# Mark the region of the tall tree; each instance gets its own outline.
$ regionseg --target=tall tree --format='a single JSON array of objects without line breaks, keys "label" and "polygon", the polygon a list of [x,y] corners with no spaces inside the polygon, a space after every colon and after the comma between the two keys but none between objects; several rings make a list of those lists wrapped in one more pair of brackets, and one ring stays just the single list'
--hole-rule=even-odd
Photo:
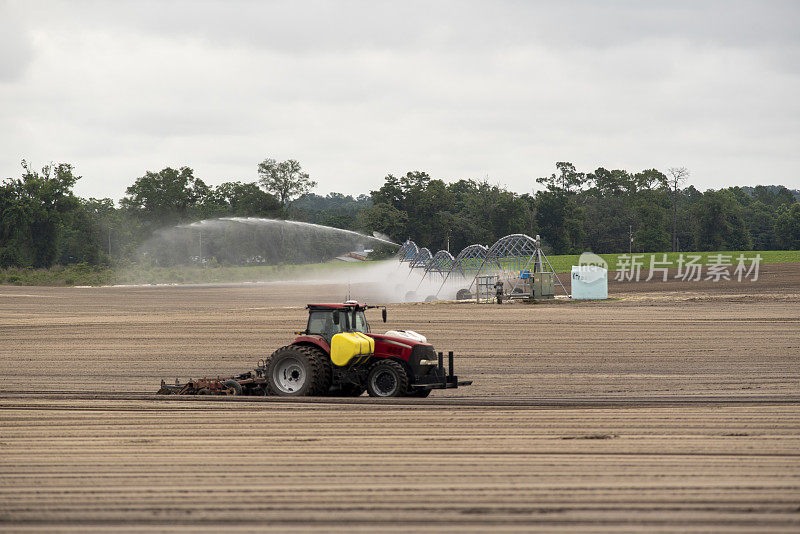
[{"label": "tall tree", "polygon": [[610,171],[601,167],[587,175],[587,180],[593,182],[595,189],[602,195],[616,196],[626,194],[634,194],[637,190],[637,182],[636,178],[626,171],[617,169]]},{"label": "tall tree", "polygon": [[267,158],[257,166],[261,185],[266,191],[275,195],[286,213],[293,199],[310,192],[314,188],[318,183],[310,179],[308,173],[303,172],[299,162],[291,159],[279,163],[275,159]]},{"label": "tall tree", "polygon": [[546,186],[549,191],[561,191],[565,193],[574,193],[581,189],[586,182],[586,174],[578,172],[573,164],[569,162],[557,162],[556,165],[558,172],[546,177],[537,178],[536,182]]},{"label": "tall tree", "polygon": [[681,186],[688,179],[689,173],[688,169],[684,167],[674,167],[668,169],[668,174],[669,186],[672,191],[673,209],[673,227],[672,244],[673,252],[677,252],[678,247],[677,234],[677,225],[678,215],[677,211],[678,193]]},{"label": "tall tree", "polygon": [[633,175],[638,190],[640,191],[646,189],[650,190],[657,189],[665,189],[669,188],[668,177],[661,172],[655,169],[647,169]]},{"label": "tall tree", "polygon": [[22,160],[23,173],[21,179],[8,179],[0,187],[0,264],[21,266],[50,267],[57,258],[59,242],[62,224],[67,215],[79,207],[79,201],[71,189],[80,177],[74,175],[72,165],[64,163],[46,165],[39,172],[32,168],[26,161]]},{"label": "tall tree", "polygon": [[148,172],[143,176],[136,179],[135,183],[126,189],[126,195],[121,201],[121,206],[148,226],[164,226],[184,221],[194,216],[200,215],[198,208],[209,194],[211,190],[201,179],[194,177],[192,168],[182,166],[179,170],[168,167],[158,172]]}]

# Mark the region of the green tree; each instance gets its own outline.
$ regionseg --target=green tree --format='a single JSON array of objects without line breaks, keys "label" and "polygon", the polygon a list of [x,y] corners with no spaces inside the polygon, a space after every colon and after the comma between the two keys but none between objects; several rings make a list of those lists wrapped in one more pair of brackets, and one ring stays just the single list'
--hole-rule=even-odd
[{"label": "green tree", "polygon": [[[64,265],[76,263],[85,263],[94,265],[110,263],[109,253],[105,253],[103,249],[103,241],[110,241],[110,228],[101,226],[104,218],[99,214],[103,211],[114,209],[113,202],[109,199],[98,200],[94,199],[87,200],[79,199],[78,206],[63,216],[60,234],[58,256],[58,263]],[[109,207],[107,203],[112,203]]]},{"label": "green tree", "polygon": [[631,194],[635,193],[637,189],[637,181],[635,177],[626,171],[617,169],[609,171],[601,167],[587,175],[587,181],[594,183],[594,188],[601,196],[617,196]]},{"label": "green tree", "polygon": [[536,194],[537,207],[536,220],[542,237],[551,247],[554,254],[580,253],[584,235],[583,226],[583,212],[576,204],[573,198],[559,191],[541,191]]},{"label": "green tree", "polygon": [[664,252],[670,250],[670,234],[668,230],[668,220],[669,200],[665,197],[665,193],[661,194],[657,191],[645,190],[640,193],[635,201],[636,223],[636,231],[634,239],[634,246],[636,250],[647,252]]},{"label": "green tree", "polygon": [[405,235],[408,218],[406,213],[387,203],[376,203],[362,211],[359,215],[359,225],[371,231],[376,231],[389,236],[396,241],[405,239],[399,236]]},{"label": "green tree", "polygon": [[366,210],[361,220],[367,230],[377,230],[388,234],[395,240],[404,240],[408,237],[425,244],[433,250],[448,247],[455,252],[473,243],[490,244],[503,235],[524,232],[535,233],[536,229],[532,208],[534,201],[529,195],[520,196],[497,185],[492,185],[485,181],[461,180],[446,185],[442,180],[432,179],[426,172],[414,171],[401,176],[388,175],[380,189],[371,192],[373,205]]},{"label": "green tree", "polygon": [[80,205],[71,189],[80,177],[74,175],[72,165],[66,163],[45,165],[39,173],[26,162],[22,160],[23,173],[21,179],[6,179],[0,188],[0,264],[4,266],[15,265],[19,266],[50,267],[57,258],[61,225],[66,216]]},{"label": "green tree", "polygon": [[456,213],[460,217],[459,222],[448,226],[448,231],[453,235],[456,224],[466,228],[464,241],[457,239],[450,241],[455,251],[474,243],[491,244],[499,238],[512,233],[527,233],[535,235],[537,229],[532,209],[533,199],[528,196],[522,197],[497,185],[490,184],[486,181],[470,181],[461,181],[461,191],[457,193],[456,188],[450,187]]},{"label": "green tree", "polygon": [[[676,242],[679,251],[695,250],[696,229],[697,225],[695,218],[695,214],[699,207],[704,195],[692,185],[689,186],[680,191],[677,198],[677,204],[676,208],[677,216]],[[673,195],[672,189],[667,190],[672,205]],[[669,207],[671,220],[674,215],[672,207]],[[672,226],[672,220],[668,226]]]},{"label": "green tree", "polygon": [[568,162],[556,162],[558,174],[552,174],[546,177],[541,177],[536,179],[537,183],[544,184],[549,191],[555,191],[560,190],[567,193],[573,193],[578,191],[585,185],[587,177],[584,173],[578,173],[573,163]]},{"label": "green tree", "polygon": [[782,205],[791,206],[796,200],[792,192],[783,186],[769,186],[759,185],[752,189],[752,197],[756,200],[761,202],[766,205],[777,209]]},{"label": "green tree", "polygon": [[655,169],[647,169],[633,175],[633,180],[635,181],[636,187],[639,191],[646,190],[667,189],[669,188],[667,176],[661,172]]},{"label": "green tree", "polygon": [[363,210],[372,205],[371,197],[364,195],[360,195],[356,198],[336,192],[323,196],[310,193],[302,196],[293,202],[290,213],[293,219],[347,229],[355,230],[359,229],[358,215]]},{"label": "green tree", "polygon": [[256,182],[244,183],[236,181],[223,183],[216,187],[210,195],[213,199],[211,203],[221,214],[239,216],[253,216],[272,217],[277,216],[281,213],[282,205],[275,196],[261,189]]},{"label": "green tree", "polygon": [[586,183],[587,179],[586,175],[577,171],[574,165],[568,162],[556,162],[558,174],[552,174],[548,177],[537,178],[536,182],[546,186],[546,191],[539,191],[536,195],[536,222],[542,237],[552,248],[555,254],[562,254],[580,251],[585,234],[583,228],[583,210],[579,208],[575,200],[578,193]]},{"label": "green tree", "polygon": [[379,190],[371,192],[373,206],[367,219],[375,220],[376,214],[381,213],[391,214],[389,220],[397,222],[396,214],[391,210],[387,210],[388,205],[404,214],[404,224],[400,234],[385,231],[379,228],[368,228],[386,233],[395,239],[403,239],[404,235],[413,236],[413,238],[434,248],[446,239],[441,227],[441,213],[447,202],[447,188],[441,180],[433,180],[426,172],[412,171],[398,178],[390,174],[385,179],[385,183]]},{"label": "green tree", "polygon": [[202,216],[202,204],[209,197],[211,190],[201,179],[194,177],[192,168],[186,167],[175,169],[168,167],[158,172],[147,172],[126,189],[126,195],[121,201],[121,207],[150,228],[171,225],[185,221],[195,216]]},{"label": "green tree", "polygon": [[[82,209],[90,223],[77,228],[73,225],[65,226],[65,232],[70,232],[76,235],[76,244],[90,235],[96,240],[99,262],[104,263],[115,261],[132,259],[141,241],[149,235],[139,220],[134,218],[125,210],[117,208],[113,200],[109,198],[98,199],[90,198],[81,200]],[[77,256],[66,246],[60,255]]]},{"label": "green tree", "polygon": [[775,231],[777,236],[778,242],[783,249],[792,250],[800,250],[800,202],[796,202],[789,206],[783,205],[776,220]]},{"label": "green tree", "polygon": [[696,250],[751,250],[751,240],[743,219],[740,206],[736,201],[734,194],[728,190],[715,191],[711,190],[704,192],[701,202],[696,206],[695,213],[696,226],[695,241]]},{"label": "green tree", "polygon": [[317,186],[317,182],[311,180],[308,174],[303,172],[299,162],[292,159],[278,163],[275,159],[268,158],[258,164],[259,180],[263,188],[277,197],[286,212],[293,199],[309,192]]},{"label": "green tree", "polygon": [[629,234],[631,226],[636,222],[633,204],[625,196],[602,196],[591,194],[585,194],[580,200],[585,222],[584,226],[585,242],[586,249],[598,253],[611,253],[629,250]]},{"label": "green tree", "polygon": [[743,213],[745,224],[752,238],[753,250],[770,250],[775,249],[778,245],[775,232],[776,218],[776,210],[757,200],[753,200],[744,210]]}]

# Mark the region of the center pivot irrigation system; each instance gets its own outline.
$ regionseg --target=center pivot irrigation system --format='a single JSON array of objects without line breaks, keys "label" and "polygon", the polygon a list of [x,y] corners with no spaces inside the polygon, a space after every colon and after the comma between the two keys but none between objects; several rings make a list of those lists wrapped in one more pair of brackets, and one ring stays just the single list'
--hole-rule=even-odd
[{"label": "center pivot irrigation system", "polygon": [[409,238],[399,249],[397,256],[400,265],[409,267],[409,277],[415,272],[420,278],[417,289],[425,282],[436,290],[435,297],[455,295],[456,299],[467,299],[476,296],[481,300],[491,284],[491,295],[495,296],[495,284],[501,283],[502,294],[511,298],[530,297],[533,293],[532,284],[543,276],[562,288],[565,295],[569,295],[541,248],[541,240],[538,234],[535,238],[524,234],[511,234],[501,238],[489,247],[479,244],[474,244],[464,248],[455,258],[449,251],[441,250],[433,254],[426,248],[421,248]]}]

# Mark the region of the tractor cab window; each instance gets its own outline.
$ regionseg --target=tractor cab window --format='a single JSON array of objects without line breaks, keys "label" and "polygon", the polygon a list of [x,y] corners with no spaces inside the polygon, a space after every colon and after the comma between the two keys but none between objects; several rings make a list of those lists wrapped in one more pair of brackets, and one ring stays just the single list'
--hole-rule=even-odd
[{"label": "tractor cab window", "polygon": [[330,343],[331,339],[334,335],[343,331],[346,327],[346,321],[345,314],[340,314],[340,321],[338,325],[334,323],[333,314],[338,313],[331,310],[313,311],[309,314],[309,319],[307,329],[307,333],[313,335],[321,335]]},{"label": "tractor cab window", "polygon": [[369,333],[369,326],[366,319],[365,315],[363,311],[357,311],[355,314],[355,321],[352,330],[355,331],[365,333]]},{"label": "tractor cab window", "polygon": [[[314,335],[321,335],[330,343],[333,336],[338,333],[345,332],[358,332],[369,333],[369,326],[363,311],[356,311],[355,313],[343,310],[319,310],[310,312],[307,329],[307,334]],[[338,325],[334,321],[334,314],[338,314],[339,318]]]}]

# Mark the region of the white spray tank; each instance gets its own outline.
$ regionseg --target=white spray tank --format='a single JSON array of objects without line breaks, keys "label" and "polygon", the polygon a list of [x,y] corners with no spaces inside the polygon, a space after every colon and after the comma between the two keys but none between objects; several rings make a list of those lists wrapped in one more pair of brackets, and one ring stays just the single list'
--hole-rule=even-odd
[{"label": "white spray tank", "polygon": [[385,335],[396,337],[404,338],[423,343],[427,343],[427,338],[423,335],[411,330],[390,330],[385,333]]}]

